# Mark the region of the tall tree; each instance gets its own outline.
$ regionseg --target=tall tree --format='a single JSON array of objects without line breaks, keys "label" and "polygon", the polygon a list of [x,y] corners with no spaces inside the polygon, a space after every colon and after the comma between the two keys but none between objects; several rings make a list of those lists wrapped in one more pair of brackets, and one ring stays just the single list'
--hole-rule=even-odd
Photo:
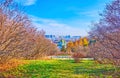
[{"label": "tall tree", "polygon": [[119,63],[120,65],[120,47],[119,49],[120,45],[120,0],[115,0],[113,1],[109,4],[107,4],[105,9],[103,13],[101,14],[100,14],[102,18],[103,19],[100,19],[99,23],[94,24],[94,27],[90,33],[90,35],[92,38],[95,37],[97,41],[95,45],[93,46],[92,44],[91,49],[91,55],[97,59],[101,60],[103,59],[107,59],[112,60],[114,64],[118,64]]},{"label": "tall tree", "polygon": [[24,12],[20,10],[17,4],[12,0],[2,0],[0,4],[0,63],[5,62],[12,58],[31,58],[31,59],[40,57],[44,55],[47,55],[52,54],[57,51],[57,47],[49,40],[44,37],[44,33],[46,33],[42,30],[39,31],[35,29],[32,23],[28,17]]}]

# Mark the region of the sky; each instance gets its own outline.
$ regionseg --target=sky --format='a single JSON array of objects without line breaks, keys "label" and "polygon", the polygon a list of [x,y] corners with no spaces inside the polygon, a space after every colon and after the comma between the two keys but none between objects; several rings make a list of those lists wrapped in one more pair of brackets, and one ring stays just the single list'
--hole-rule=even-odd
[{"label": "sky", "polygon": [[16,2],[22,5],[25,9],[24,9],[25,11],[31,19],[33,23],[38,29],[39,30],[43,29],[46,33],[48,35],[52,34],[53,35],[66,35],[83,36],[87,36],[89,31],[92,26],[91,23],[99,21],[100,18],[99,13],[102,13],[105,7],[106,3],[108,3],[112,1],[113,0],[16,0]]}]

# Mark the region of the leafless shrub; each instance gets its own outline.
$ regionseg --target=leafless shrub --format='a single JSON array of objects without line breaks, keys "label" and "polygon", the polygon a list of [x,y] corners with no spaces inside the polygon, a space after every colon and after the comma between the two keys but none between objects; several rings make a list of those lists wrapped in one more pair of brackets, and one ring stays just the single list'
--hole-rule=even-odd
[{"label": "leafless shrub", "polygon": [[73,59],[74,57],[75,63],[79,63],[81,58],[86,57],[81,53],[77,52],[72,55]]}]

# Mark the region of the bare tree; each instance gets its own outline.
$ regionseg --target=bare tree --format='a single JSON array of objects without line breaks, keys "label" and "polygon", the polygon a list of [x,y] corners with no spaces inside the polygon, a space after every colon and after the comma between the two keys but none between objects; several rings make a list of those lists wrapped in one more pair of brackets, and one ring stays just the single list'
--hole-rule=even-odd
[{"label": "bare tree", "polygon": [[57,51],[56,46],[44,37],[44,31],[40,30],[39,32],[36,28],[35,29],[32,23],[29,19],[27,15],[19,9],[15,3],[11,0],[3,0],[0,5],[0,61],[1,63],[7,61],[12,58],[27,58],[25,59],[36,57],[34,58],[41,57],[43,55],[47,55],[51,53],[49,52],[56,51]]},{"label": "bare tree", "polygon": [[99,59],[103,61],[105,59],[109,59],[109,61],[112,60],[114,64],[115,64],[119,65],[120,63],[120,0],[116,0],[114,1],[110,4],[107,4],[105,9],[103,13],[104,14],[100,14],[102,17],[102,19],[100,19],[99,23],[94,24],[94,27],[90,33],[91,38],[95,37],[97,41],[98,42],[94,45],[90,46],[91,48],[91,53],[90,51],[91,56],[96,57],[94,58]]},{"label": "bare tree", "polygon": [[34,38],[35,42],[34,44],[35,44],[33,49],[34,49],[30,57],[34,59],[35,59],[45,56],[53,54],[56,52],[57,52],[57,46],[49,40],[44,37],[43,32],[44,31],[38,31],[35,36],[35,40]]},{"label": "bare tree", "polygon": [[17,54],[19,54],[19,52],[23,52],[22,45],[23,47],[22,43],[26,40],[23,39],[25,39],[26,31],[26,27],[30,26],[30,22],[26,15],[20,11],[18,10],[20,9],[14,8],[16,5],[15,6],[12,0],[3,0],[3,2],[1,2],[0,7],[0,53],[1,61],[2,59],[4,63],[5,61],[6,60],[16,55]]}]

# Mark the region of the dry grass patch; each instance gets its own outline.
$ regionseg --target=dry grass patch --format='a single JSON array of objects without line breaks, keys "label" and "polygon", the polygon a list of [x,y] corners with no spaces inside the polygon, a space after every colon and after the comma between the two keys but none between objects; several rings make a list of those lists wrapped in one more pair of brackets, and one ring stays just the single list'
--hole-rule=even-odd
[{"label": "dry grass patch", "polygon": [[13,59],[7,62],[8,63],[0,64],[0,72],[6,71],[12,68],[14,68],[20,65],[26,64],[30,63],[23,60]]}]

